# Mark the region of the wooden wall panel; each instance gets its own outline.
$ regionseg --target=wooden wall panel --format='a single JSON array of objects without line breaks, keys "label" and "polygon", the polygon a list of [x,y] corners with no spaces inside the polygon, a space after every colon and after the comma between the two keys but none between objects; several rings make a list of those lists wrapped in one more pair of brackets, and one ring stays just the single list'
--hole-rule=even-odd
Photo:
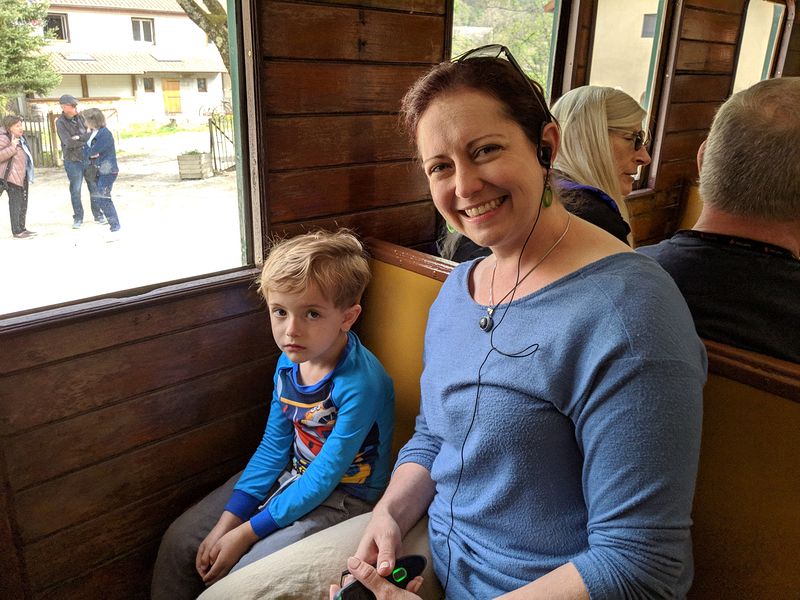
[{"label": "wooden wall panel", "polygon": [[741,14],[748,0],[686,0],[686,6],[690,8],[700,8],[709,9],[715,11],[734,13]]},{"label": "wooden wall panel", "polygon": [[158,541],[171,522],[190,506],[231,474],[241,468],[246,457],[238,457],[205,470],[189,483],[183,481],[157,494],[109,512],[102,516],[65,529],[31,544],[26,548],[25,558],[33,590],[42,590],[92,570],[107,561],[107,549],[113,547],[118,554],[126,554]]},{"label": "wooden wall panel", "polygon": [[[400,100],[410,85],[431,66],[445,59],[447,8],[445,0],[414,3],[387,0],[361,3],[327,2],[309,3],[265,1],[258,8],[263,107],[265,175],[268,186],[264,201],[270,234],[290,234],[321,226],[350,225],[363,233],[414,246],[431,244],[435,236],[435,213],[421,199],[427,198],[427,185],[413,164],[415,151],[399,130],[397,116]],[[425,216],[432,218],[430,223],[420,222]]]},{"label": "wooden wall panel", "polygon": [[291,148],[292,152],[280,152],[271,158],[270,169],[304,169],[349,164],[411,159],[415,156],[410,144],[398,129],[396,115],[356,115],[352,116],[270,118],[266,124],[268,136],[278,148]]},{"label": "wooden wall panel", "polygon": [[413,82],[427,71],[429,66],[317,63],[274,61],[270,66],[263,81],[262,94],[265,100],[265,109],[272,115],[331,113],[397,113],[402,97]]},{"label": "wooden wall panel", "polygon": [[672,86],[672,97],[674,103],[685,102],[717,102],[721,104],[729,95],[732,83],[731,75],[711,75],[688,73],[675,75]]},{"label": "wooden wall panel", "polygon": [[717,13],[688,8],[685,11],[682,32],[682,39],[710,42],[720,42],[735,45],[738,40],[741,17],[739,13]]},{"label": "wooden wall panel", "polygon": [[262,30],[270,32],[263,40],[264,55],[271,58],[290,58],[373,61],[390,60],[396,62],[429,63],[439,62],[442,58],[444,41],[442,17],[416,14],[316,5],[273,2],[264,2],[260,11]]},{"label": "wooden wall panel", "polygon": [[690,103],[673,103],[670,110],[670,113],[665,124],[665,131],[670,132],[696,130],[705,130],[713,120],[715,114],[721,103],[715,102],[702,103],[700,102],[692,102]]},{"label": "wooden wall panel", "polygon": [[430,196],[427,180],[417,162],[386,163],[306,171],[283,172],[270,174],[269,183],[273,198],[270,204],[272,220],[274,224],[307,219],[334,214],[388,207],[421,200]]},{"label": "wooden wall panel", "polygon": [[714,73],[733,74],[736,46],[728,44],[710,43],[688,40],[683,40],[677,52],[676,65],[676,71],[701,71],[705,73]]},{"label": "wooden wall panel", "polygon": [[215,423],[91,466],[22,491],[16,495],[20,534],[26,543],[122,507],[166,488],[174,479],[174,473],[180,473],[183,478],[195,475],[242,454],[239,445],[245,439],[252,450],[264,429],[266,411],[264,407],[255,407],[246,411]]},{"label": "wooden wall panel", "polygon": [[[252,335],[251,331],[267,331],[267,316],[262,313],[254,313],[238,318],[175,334],[169,344],[158,338],[107,350],[100,356],[90,355],[9,376],[3,384],[15,390],[15,394],[0,406],[0,425],[3,433],[10,433],[57,420],[81,411],[99,408],[138,394],[195,377],[207,372],[236,366],[244,355],[255,358],[267,356],[270,348],[263,340]],[[32,403],[32,397],[41,401]]]},{"label": "wooden wall panel", "polygon": [[[194,295],[165,302],[161,298],[143,302],[124,311],[106,311],[88,316],[80,315],[51,324],[46,320],[39,321],[34,328],[25,328],[24,332],[18,333],[11,332],[3,336],[4,356],[0,364],[0,375],[8,374],[25,368],[99,351],[109,346],[161,335],[206,324],[210,321],[222,319],[261,309],[261,303],[246,286],[238,286],[233,289],[217,290],[200,290]],[[255,270],[251,276],[255,280]]]},{"label": "wooden wall panel", "polygon": [[333,229],[340,227],[351,227],[363,237],[373,237],[405,246],[413,246],[419,244],[419,240],[433,240],[436,236],[436,209],[431,201],[424,202],[371,211],[340,215],[332,217],[276,226],[276,232],[287,235],[293,235],[318,228]]},{"label": "wooden wall panel", "polygon": [[84,465],[98,462],[196,426],[214,421],[259,403],[267,407],[271,392],[271,379],[263,377],[276,358],[271,356],[267,359],[244,363],[229,370],[213,371],[194,380],[165,388],[127,401],[50,424],[10,438],[7,443],[8,477],[12,488],[19,490],[79,468]]}]

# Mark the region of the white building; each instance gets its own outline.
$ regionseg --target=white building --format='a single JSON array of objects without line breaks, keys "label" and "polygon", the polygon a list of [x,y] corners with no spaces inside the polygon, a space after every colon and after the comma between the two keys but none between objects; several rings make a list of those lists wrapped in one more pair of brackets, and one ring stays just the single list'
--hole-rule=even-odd
[{"label": "white building", "polygon": [[57,99],[63,94],[71,94],[79,100],[81,109],[93,106],[115,113],[115,127],[149,121],[166,122],[172,119],[184,123],[203,122],[210,111],[221,107],[231,86],[219,53],[203,31],[193,23],[174,0],[52,0],[45,27],[55,33],[56,39],[49,43],[47,49],[55,69],[64,79],[46,98],[29,98],[28,103],[32,112],[60,112]]}]

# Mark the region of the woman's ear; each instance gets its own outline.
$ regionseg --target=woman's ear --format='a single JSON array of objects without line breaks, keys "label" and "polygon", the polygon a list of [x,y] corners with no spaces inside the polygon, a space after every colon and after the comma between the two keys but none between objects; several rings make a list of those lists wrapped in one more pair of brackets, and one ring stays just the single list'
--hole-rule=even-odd
[{"label": "woman's ear", "polygon": [[341,327],[342,331],[346,332],[350,330],[362,311],[362,308],[360,304],[355,304],[345,310],[343,316],[343,321]]},{"label": "woman's ear", "polygon": [[544,157],[549,153],[548,165],[544,165],[548,170],[556,160],[560,143],[560,132],[557,124],[553,122],[549,122],[543,127],[540,142],[540,150],[539,155],[543,162]]}]

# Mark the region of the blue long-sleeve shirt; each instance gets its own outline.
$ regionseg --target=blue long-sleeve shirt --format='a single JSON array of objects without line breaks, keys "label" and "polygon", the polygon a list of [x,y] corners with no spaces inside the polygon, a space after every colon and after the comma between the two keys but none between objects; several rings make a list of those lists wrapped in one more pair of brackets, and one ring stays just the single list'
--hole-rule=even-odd
[{"label": "blue long-sleeve shirt", "polygon": [[[350,331],[344,355],[335,369],[319,382],[310,386],[300,385],[297,376],[298,364],[292,363],[284,353],[279,358],[274,379],[274,389],[268,421],[263,439],[241,476],[225,509],[250,522],[256,534],[263,538],[278,529],[289,525],[321,504],[337,487],[356,497],[372,502],[380,496],[388,481],[394,418],[394,392],[391,380],[376,357],[363,346],[356,335]],[[257,513],[272,487],[290,463],[289,469],[297,478],[270,499],[264,509]]]},{"label": "blue long-sleeve shirt", "polygon": [[[571,560],[593,598],[668,598],[684,596],[692,580],[690,517],[699,452],[703,386],[706,374],[706,356],[683,298],[667,274],[651,261],[631,252],[603,258],[524,298],[516,299],[503,317],[505,305],[495,311],[492,337],[477,326],[487,309],[475,303],[469,295],[468,274],[474,263],[463,263],[450,274],[431,310],[426,331],[421,411],[414,436],[402,450],[397,463],[414,462],[428,469],[437,487],[429,512],[429,532],[435,572],[444,584],[449,570],[447,598],[490,598],[523,586]],[[508,354],[533,346],[525,357],[509,358],[491,349],[491,345]],[[454,526],[450,532],[452,499]]]}]

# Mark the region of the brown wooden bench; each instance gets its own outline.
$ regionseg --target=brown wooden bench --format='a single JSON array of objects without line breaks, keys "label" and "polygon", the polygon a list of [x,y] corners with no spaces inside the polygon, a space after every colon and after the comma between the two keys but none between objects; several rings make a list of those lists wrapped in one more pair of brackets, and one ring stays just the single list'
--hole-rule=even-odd
[{"label": "brown wooden bench", "polygon": [[[708,341],[709,377],[705,390],[703,437],[693,519],[693,533],[696,576],[690,598],[800,598],[800,569],[796,565],[800,552],[800,366]],[[418,410],[423,338],[429,307],[453,263],[380,241],[371,241],[373,280],[365,295],[363,316],[358,329],[363,341],[381,360],[394,379],[397,397],[397,423],[394,451],[410,436]]]}]

